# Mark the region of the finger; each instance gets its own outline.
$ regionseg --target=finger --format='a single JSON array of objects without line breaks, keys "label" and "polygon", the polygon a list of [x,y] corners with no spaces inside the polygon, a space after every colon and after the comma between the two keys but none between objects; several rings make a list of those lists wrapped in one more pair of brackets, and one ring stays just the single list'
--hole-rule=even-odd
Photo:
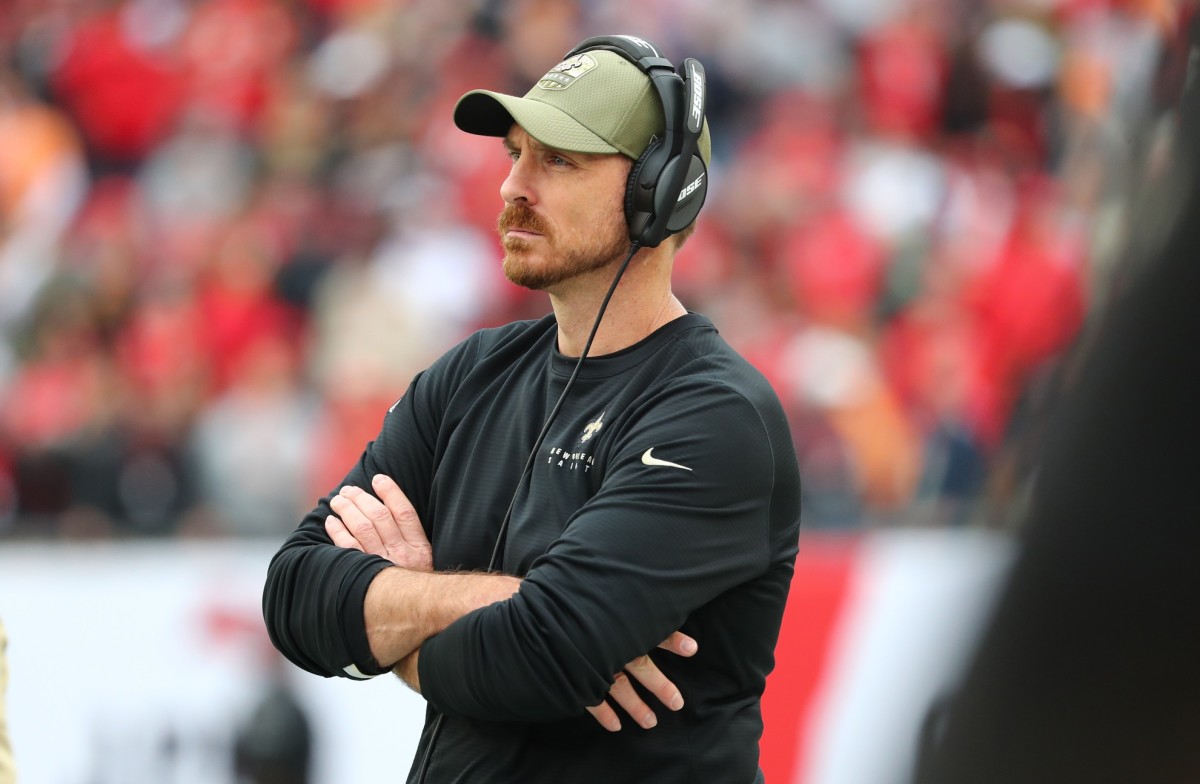
[{"label": "finger", "polygon": [[384,556],[396,561],[397,553],[402,553],[409,546],[390,508],[378,498],[360,487],[342,487],[341,495],[348,497],[373,524],[377,534],[384,547]]},{"label": "finger", "polygon": [[352,537],[361,545],[361,550],[387,558],[387,551],[373,521],[365,515],[357,505],[343,494],[339,493],[330,499],[330,507],[341,519],[345,527]]},{"label": "finger", "polygon": [[611,732],[618,732],[621,728],[621,723],[616,713],[608,703],[602,701],[599,705],[587,708],[588,711],[602,727]]},{"label": "finger", "polygon": [[609,692],[609,696],[642,727],[646,729],[653,728],[657,723],[657,719],[654,713],[635,691],[628,676],[623,672],[617,674],[613,685]]},{"label": "finger", "polygon": [[682,708],[684,704],[683,696],[673,682],[668,679],[654,663],[648,655],[644,655],[626,665],[625,670],[628,674],[654,695],[660,702],[671,710],[676,711]]},{"label": "finger", "polygon": [[325,521],[325,527],[326,531],[335,545],[341,548],[362,550],[363,548],[355,538],[349,532],[341,520],[330,514]]},{"label": "finger", "polygon": [[695,654],[698,650],[698,645],[695,639],[679,631],[672,633],[669,637],[657,646],[658,648],[669,651],[680,656],[689,657]]},{"label": "finger", "polygon": [[372,479],[372,486],[391,514],[400,535],[408,546],[416,548],[429,548],[430,544],[417,514],[410,501],[393,479],[383,474],[377,474]]},{"label": "finger", "polygon": [[382,501],[370,493],[356,486],[344,486],[339,494],[348,499],[361,511],[363,515],[373,523],[376,533],[385,547],[390,550],[403,545],[403,538],[393,514]]}]

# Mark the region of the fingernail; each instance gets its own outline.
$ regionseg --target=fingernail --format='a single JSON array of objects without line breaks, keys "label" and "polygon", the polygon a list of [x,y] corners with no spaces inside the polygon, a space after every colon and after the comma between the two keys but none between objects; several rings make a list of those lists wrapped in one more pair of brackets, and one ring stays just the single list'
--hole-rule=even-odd
[{"label": "fingernail", "polygon": [[607,729],[611,732],[616,732],[621,729],[621,725],[619,719],[614,719],[607,725]]},{"label": "fingernail", "polygon": [[348,497],[351,491],[351,486],[343,486],[339,491],[340,495]]},{"label": "fingernail", "polygon": [[644,728],[649,729],[654,727],[657,725],[657,721],[656,717],[653,713],[649,713],[643,718],[642,725]]},{"label": "fingernail", "polygon": [[681,694],[677,693],[671,700],[668,707],[672,710],[676,711],[682,708],[684,704],[684,701]]},{"label": "fingernail", "polygon": [[378,487],[384,484],[387,477],[381,474],[377,474],[372,477],[372,485]]},{"label": "fingernail", "polygon": [[681,642],[681,650],[686,654],[691,654],[695,653],[697,649],[697,645],[695,641],[690,639],[686,639]]}]

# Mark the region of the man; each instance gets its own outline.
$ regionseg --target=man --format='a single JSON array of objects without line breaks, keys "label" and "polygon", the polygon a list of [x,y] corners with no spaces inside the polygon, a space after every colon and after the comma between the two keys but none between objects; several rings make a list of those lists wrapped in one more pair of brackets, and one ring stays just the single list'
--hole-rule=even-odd
[{"label": "man", "polygon": [[760,779],[757,744],[762,729],[760,705],[794,565],[799,521],[799,482],[794,451],[783,412],[768,382],[723,341],[707,318],[688,312],[671,293],[670,274],[677,236],[699,209],[709,148],[703,120],[703,71],[691,60],[677,75],[650,43],[624,36],[585,41],[522,98],[475,90],[459,100],[454,121],[467,132],[501,137],[513,168],[501,187],[500,231],[508,279],[549,293],[553,315],[475,333],[415,378],[338,492],[321,500],[271,562],[263,609],[273,641],[294,663],[317,674],[368,677],[392,669],[426,697],[430,708],[409,782],[726,782],[746,784]]}]

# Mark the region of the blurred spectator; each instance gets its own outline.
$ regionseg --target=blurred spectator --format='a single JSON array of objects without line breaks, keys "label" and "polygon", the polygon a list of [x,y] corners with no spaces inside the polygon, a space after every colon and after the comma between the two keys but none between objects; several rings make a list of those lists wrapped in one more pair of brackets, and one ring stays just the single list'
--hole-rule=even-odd
[{"label": "blurred spectator", "polygon": [[64,279],[49,287],[31,325],[22,363],[6,388],[0,413],[0,427],[12,449],[18,516],[36,524],[55,525],[57,516],[70,510],[75,502],[71,478],[93,435],[105,432],[115,419],[120,398],[113,362],[100,345],[86,292],[76,281]]},{"label": "blurred spectator", "polygon": [[244,345],[228,368],[227,384],[198,417],[191,436],[190,451],[198,473],[199,499],[214,515],[219,532],[235,535],[276,537],[291,530],[302,513],[298,500],[306,490],[315,404],[299,385],[293,346],[283,333],[262,333]]},{"label": "blurred spectator", "polygon": [[247,641],[252,641],[262,663],[262,679],[264,686],[234,730],[232,749],[232,768],[239,784],[307,784],[312,778],[314,750],[314,731],[313,722],[300,696],[290,681],[287,661],[271,647],[257,618],[252,619],[240,618],[235,615],[214,615],[216,634],[228,635],[232,632],[246,635]]},{"label": "blurred spectator", "polygon": [[1140,187],[1167,168],[1161,129],[1183,66],[1162,56],[1180,10],[1165,2],[952,3],[945,0],[734,0],[628,0],[449,3],[432,0],[9,0],[0,23],[0,530],[39,535],[274,534],[293,525],[300,500],[328,491],[419,368],[475,327],[545,313],[546,302],[501,280],[494,229],[507,160],[499,144],[451,128],[452,102],[468,87],[525,85],[587,34],[638,32],[706,65],[714,150],[709,204],[678,260],[678,293],[688,307],[712,315],[726,336],[777,385],[794,424],[810,526],[941,525],[975,523],[982,507],[1022,498],[1030,469],[1013,446],[1036,419],[1039,390],[1123,274],[1116,263]]},{"label": "blurred spectator", "polygon": [[186,99],[186,79],[179,53],[180,37],[189,21],[186,6],[179,2],[135,0],[121,3],[88,3],[91,12],[76,22],[59,43],[61,49],[51,77],[54,98],[69,111],[87,143],[91,162],[97,170],[128,169],[140,163],[167,135]]},{"label": "blurred spectator", "polygon": [[276,679],[268,693],[262,696],[235,739],[234,768],[240,780],[253,784],[309,784],[313,741],[311,723],[295,694],[281,679]]},{"label": "blurred spectator", "polygon": [[[861,338],[835,327],[813,326],[799,333],[787,349],[784,361],[792,376],[791,382],[796,394],[793,405],[821,418],[840,447],[851,492],[859,500],[864,518],[856,522],[890,522],[913,498],[920,465],[916,434],[894,394],[886,384],[875,355]],[[828,457],[818,452],[815,470],[824,472]],[[798,443],[798,455],[808,457],[809,445]]]},{"label": "blurred spectator", "polygon": [[0,293],[0,379],[4,378],[12,368],[13,330],[29,313],[43,286],[49,280],[56,265],[58,245],[86,191],[87,179],[78,134],[61,112],[33,98],[20,76],[0,66]]}]

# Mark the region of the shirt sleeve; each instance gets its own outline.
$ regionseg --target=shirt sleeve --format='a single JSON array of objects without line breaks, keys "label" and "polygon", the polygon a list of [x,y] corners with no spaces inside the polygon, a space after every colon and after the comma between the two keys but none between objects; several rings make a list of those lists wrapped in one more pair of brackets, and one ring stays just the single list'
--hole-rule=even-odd
[{"label": "shirt sleeve", "polygon": [[630,660],[650,650],[684,624],[689,615],[727,590],[765,573],[769,562],[769,532],[776,465],[770,433],[754,405],[732,389],[692,382],[674,387],[657,405],[651,404],[616,437],[602,488],[569,521],[563,533],[532,566],[516,597],[466,615],[423,645],[418,667],[422,691],[432,706],[446,714],[504,721],[545,721],[577,715],[604,698],[615,674]]},{"label": "shirt sleeve", "polygon": [[272,642],[291,662],[310,672],[327,677],[370,678],[385,671],[369,652],[362,607],[368,586],[379,571],[391,565],[385,558],[335,546],[325,532],[324,521],[332,512],[329,501],[343,485],[353,485],[372,493],[370,478],[380,472],[392,477],[409,498],[421,519],[425,522],[441,415],[460,375],[474,363],[474,350],[469,340],[450,352],[416,377],[402,398],[385,415],[379,435],[365,449],[355,467],[304,518],[270,562],[263,594],[263,617]]}]

